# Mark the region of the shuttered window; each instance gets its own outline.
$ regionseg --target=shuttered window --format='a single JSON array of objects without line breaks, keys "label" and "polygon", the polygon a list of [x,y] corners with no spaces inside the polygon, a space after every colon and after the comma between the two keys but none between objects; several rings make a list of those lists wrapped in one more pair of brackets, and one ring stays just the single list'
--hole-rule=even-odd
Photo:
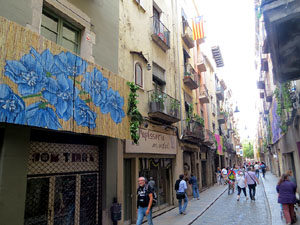
[{"label": "shuttered window", "polygon": [[141,67],[140,63],[136,63],[135,66],[135,81],[136,85],[141,86],[139,87],[143,87],[143,76],[142,65]]},{"label": "shuttered window", "polygon": [[161,85],[165,85],[166,84],[165,77],[165,70],[159,66],[155,63],[154,62],[152,67],[153,77],[153,81]]},{"label": "shuttered window", "polygon": [[80,29],[77,28],[63,19],[47,9],[43,9],[42,21],[41,28],[41,35],[42,35],[46,38],[62,46],[78,54],[80,53]]}]

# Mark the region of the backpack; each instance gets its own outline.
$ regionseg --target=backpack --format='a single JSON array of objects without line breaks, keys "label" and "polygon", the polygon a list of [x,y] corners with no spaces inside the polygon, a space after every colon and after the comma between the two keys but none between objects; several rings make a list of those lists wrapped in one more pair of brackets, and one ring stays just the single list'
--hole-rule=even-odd
[{"label": "backpack", "polygon": [[231,170],[228,175],[228,178],[232,180],[235,178],[234,172]]},{"label": "backpack", "polygon": [[181,180],[179,178],[177,181],[176,179],[175,186],[175,190],[178,191],[179,189],[179,185]]},{"label": "backpack", "polygon": [[[153,208],[157,203],[157,195],[154,189],[150,187],[150,189],[153,195],[152,206]],[[149,186],[148,184],[146,187],[146,190],[148,190]]]}]

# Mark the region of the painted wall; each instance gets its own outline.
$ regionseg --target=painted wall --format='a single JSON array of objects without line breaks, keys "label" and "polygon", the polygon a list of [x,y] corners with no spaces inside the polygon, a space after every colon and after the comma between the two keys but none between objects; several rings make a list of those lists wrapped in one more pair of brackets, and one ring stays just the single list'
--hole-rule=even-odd
[{"label": "painted wall", "polygon": [[104,0],[87,0],[83,1],[79,0],[67,0],[72,4],[81,10],[91,18],[92,27],[92,31],[96,34],[96,41],[93,47],[93,55],[95,59],[95,63],[100,65],[108,69],[114,73],[118,73],[118,67],[119,29],[119,0],[102,1]]},{"label": "painted wall", "polygon": [[165,52],[152,40],[151,35],[153,32],[153,1],[143,1],[143,7],[139,6],[135,1],[120,1],[120,6],[119,53],[119,75],[130,81],[134,81],[134,63],[138,62],[142,63],[144,80],[144,88],[138,91],[139,97],[139,109],[143,116],[148,116],[149,107],[148,104],[148,95],[147,91],[155,89],[152,80],[152,70],[148,71],[146,68],[146,63],[141,57],[131,54],[130,51],[142,52],[151,65],[153,61],[165,70],[165,77],[166,83],[164,92],[178,99],[178,89],[176,85],[178,73],[176,64],[177,52],[174,45],[176,32],[172,25],[173,23],[172,2],[159,0],[160,1],[155,1],[163,12],[160,19],[162,22],[170,32],[170,49]]},{"label": "painted wall", "polygon": [[[0,150],[0,224],[24,224],[25,201],[26,195],[27,171],[27,167],[29,148],[29,143],[30,129],[27,127],[14,126],[10,126],[5,129],[3,143]],[[21,133],[23,135],[15,135]]]},{"label": "painted wall", "polygon": [[32,20],[32,15],[31,0],[21,0],[23,1],[15,0],[9,0],[11,1],[4,0],[0,0],[0,4],[1,6],[0,11],[0,15],[10,20],[14,21],[23,26],[26,26],[27,24],[31,24]]},{"label": "painted wall", "polygon": [[129,139],[129,121],[126,115],[128,102],[129,88],[125,80],[100,66],[89,62],[79,57],[57,45],[47,40],[26,28],[9,21],[2,17],[0,20],[1,25],[0,32],[0,41],[1,45],[0,60],[0,98],[2,102],[0,121],[10,123],[41,127],[50,129],[70,131],[80,133],[96,134],[125,139]]}]

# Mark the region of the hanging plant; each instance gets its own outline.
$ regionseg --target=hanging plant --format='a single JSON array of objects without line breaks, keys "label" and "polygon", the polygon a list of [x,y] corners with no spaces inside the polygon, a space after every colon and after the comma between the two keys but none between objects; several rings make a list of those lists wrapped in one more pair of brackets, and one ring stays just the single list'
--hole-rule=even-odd
[{"label": "hanging plant", "polygon": [[291,112],[292,108],[291,93],[291,82],[285,82],[280,88],[277,86],[274,92],[277,103],[277,108],[276,112],[277,114],[280,118],[280,126],[282,133],[286,133],[288,128],[287,124],[287,120],[286,115],[287,113]]},{"label": "hanging plant", "polygon": [[139,111],[137,107],[138,103],[139,103],[137,99],[138,96],[137,93],[136,93],[139,88],[134,82],[127,82],[130,88],[129,100],[128,103],[128,110],[127,115],[129,115],[131,119],[130,122],[130,133],[133,143],[138,144],[139,138],[140,138],[139,133],[139,128],[141,124],[143,121],[143,117]]}]

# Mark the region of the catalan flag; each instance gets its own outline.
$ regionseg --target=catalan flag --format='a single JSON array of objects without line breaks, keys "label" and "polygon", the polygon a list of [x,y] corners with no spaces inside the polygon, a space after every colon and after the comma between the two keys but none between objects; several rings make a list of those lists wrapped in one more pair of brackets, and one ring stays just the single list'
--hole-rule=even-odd
[{"label": "catalan flag", "polygon": [[193,39],[194,40],[196,40],[204,38],[203,20],[203,16],[201,16],[194,18],[192,21]]}]

